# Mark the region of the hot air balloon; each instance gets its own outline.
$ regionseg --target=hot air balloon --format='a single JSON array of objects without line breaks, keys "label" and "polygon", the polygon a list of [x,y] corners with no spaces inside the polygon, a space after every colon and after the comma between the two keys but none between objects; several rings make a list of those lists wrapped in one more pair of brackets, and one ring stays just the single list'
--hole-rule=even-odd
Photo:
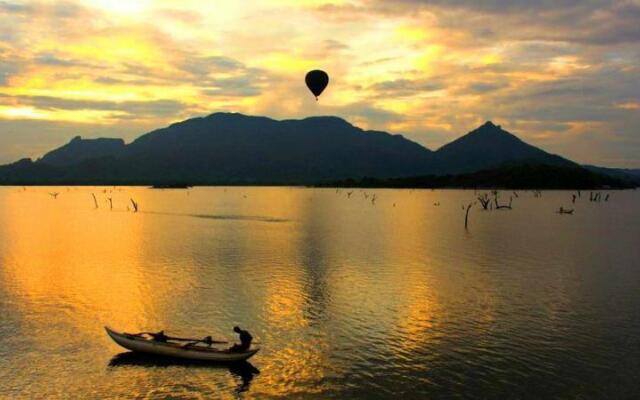
[{"label": "hot air balloon", "polygon": [[329,79],[327,73],[321,70],[312,70],[307,73],[305,79],[306,84],[309,89],[315,96],[317,101],[320,95],[328,85]]}]

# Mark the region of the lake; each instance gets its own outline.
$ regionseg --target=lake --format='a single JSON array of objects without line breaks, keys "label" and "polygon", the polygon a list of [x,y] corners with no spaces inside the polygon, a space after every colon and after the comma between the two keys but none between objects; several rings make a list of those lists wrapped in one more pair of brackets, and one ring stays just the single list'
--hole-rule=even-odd
[{"label": "lake", "polygon": [[[499,192],[504,204],[513,196],[513,210],[482,211],[478,203],[470,209],[468,231],[464,226],[464,206],[476,198],[474,191],[444,190],[321,189],[277,187],[194,188],[186,191],[123,187],[0,187],[0,398],[93,398],[188,399],[211,398],[379,399],[470,398],[484,399],[597,398],[637,398],[640,394],[640,191],[612,191],[607,202],[590,202],[587,191],[572,205],[572,192],[546,191],[538,198],[531,192]],[[129,332],[165,329],[170,334],[233,340],[233,325],[249,329],[262,350],[248,364],[235,367],[180,363],[127,354],[105,335],[104,325]],[[575,208],[574,216],[556,214],[558,207]],[[131,197],[139,204],[139,213],[132,212]]]}]

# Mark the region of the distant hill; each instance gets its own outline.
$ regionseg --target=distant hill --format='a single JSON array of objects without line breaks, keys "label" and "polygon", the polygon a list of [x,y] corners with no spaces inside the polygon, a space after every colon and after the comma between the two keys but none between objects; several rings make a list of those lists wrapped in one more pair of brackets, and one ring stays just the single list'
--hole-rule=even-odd
[{"label": "distant hill", "polygon": [[120,146],[103,140],[87,141],[76,139],[35,162],[40,168],[27,165],[26,161],[0,168],[0,182],[7,184],[51,183],[106,184],[159,184],[181,182],[192,184],[298,184],[353,177],[374,176],[387,177],[423,174],[431,170],[432,152],[424,147],[401,136],[375,131],[364,131],[337,117],[315,117],[298,120],[277,121],[272,119],[232,113],[216,113],[204,118],[193,118],[144,135],[128,145]]},{"label": "distant hill", "polygon": [[640,170],[636,169],[631,169],[611,168],[601,167],[590,165],[585,165],[584,167],[589,170],[593,172],[621,180],[636,185],[640,185]]},{"label": "distant hill", "polygon": [[44,155],[39,161],[41,163],[60,167],[73,165],[81,162],[85,160],[119,155],[124,150],[125,146],[124,140],[120,139],[103,138],[95,139],[83,139],[79,136],[72,139],[69,143]]},{"label": "distant hill", "polygon": [[25,158],[11,164],[0,166],[0,184],[18,185],[31,184],[45,184],[56,181],[64,172],[62,169],[48,165],[39,163],[34,163],[31,159]]},{"label": "distant hill", "polygon": [[576,166],[573,162],[556,155],[550,154],[524,142],[512,134],[489,121],[460,138],[438,149],[434,154],[437,167],[436,172],[444,174],[459,174],[477,171],[501,165],[506,162],[523,161],[530,161],[549,165],[568,166]]},{"label": "distant hill", "polygon": [[621,169],[624,171],[629,174],[639,177],[640,177],[640,169]]},{"label": "distant hill", "polygon": [[328,183],[322,186],[377,188],[462,188],[485,189],[489,188],[508,189],[592,189],[613,188],[618,189],[631,188],[637,186],[627,181],[596,173],[577,165],[552,165],[534,162],[511,162],[498,167],[466,174],[450,175],[434,175],[387,179],[367,178],[357,180],[353,179]]},{"label": "distant hill", "polygon": [[[206,117],[189,119],[151,132],[126,145],[121,139],[84,139],[77,137],[34,162],[28,159],[0,167],[0,184],[75,184],[183,186],[187,185],[272,184],[301,184],[312,185],[325,182],[372,177],[382,179],[435,175],[458,175],[496,168],[507,163],[526,163],[574,168],[583,173],[577,164],[529,145],[508,132],[490,122],[433,152],[426,148],[401,136],[383,132],[362,130],[337,117],[313,117],[300,120],[277,120],[234,113],[216,113]],[[543,188],[536,170],[522,170],[531,173],[531,182]],[[622,179],[605,172],[592,170],[591,173]],[[494,176],[497,185],[504,176]],[[520,183],[527,177],[519,176]]]},{"label": "distant hill", "polygon": [[278,121],[263,117],[254,117],[237,114],[218,113],[205,118],[195,118],[146,134],[127,146],[124,158],[137,160],[150,167],[141,171],[143,176],[156,180],[158,167],[164,170],[162,176],[170,175],[177,179],[183,178],[195,182],[271,182],[294,183],[326,180],[335,177],[369,176],[400,176],[428,171],[432,153],[427,149],[398,135],[372,131],[364,131],[339,118],[333,117],[314,117],[301,120],[290,120]]}]

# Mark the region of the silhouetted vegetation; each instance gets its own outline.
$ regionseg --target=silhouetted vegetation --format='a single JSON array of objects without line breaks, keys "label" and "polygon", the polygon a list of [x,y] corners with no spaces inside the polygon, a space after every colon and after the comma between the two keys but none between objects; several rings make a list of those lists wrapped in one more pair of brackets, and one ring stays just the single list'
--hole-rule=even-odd
[{"label": "silhouetted vegetation", "polygon": [[[392,179],[363,178],[358,180],[351,179],[323,184],[319,186],[357,187],[370,188],[455,188],[486,189],[523,189],[534,190],[534,196],[539,197],[541,194],[538,189],[585,189],[608,188],[622,189],[636,187],[627,182],[592,172],[578,166],[556,166],[533,163],[510,163],[500,167],[468,174],[437,176],[432,175]],[[478,198],[484,209],[488,209],[488,202],[484,194]],[[509,205],[495,203],[497,206],[504,207]]]},{"label": "silhouetted vegetation", "polygon": [[188,189],[192,187],[193,186],[185,183],[168,183],[166,184],[156,184],[151,186],[152,189]]}]

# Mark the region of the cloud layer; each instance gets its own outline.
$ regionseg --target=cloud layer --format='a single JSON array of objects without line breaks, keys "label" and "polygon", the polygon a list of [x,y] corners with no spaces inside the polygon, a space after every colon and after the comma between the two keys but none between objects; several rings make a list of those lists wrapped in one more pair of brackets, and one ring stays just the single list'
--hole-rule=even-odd
[{"label": "cloud layer", "polygon": [[[76,135],[132,138],[152,128],[196,115],[225,110],[287,118],[324,114],[339,115],[363,127],[400,133],[434,149],[491,118],[532,143],[582,162],[640,168],[640,2],[636,0],[484,0],[374,0],[292,1],[283,0],[209,4],[195,1],[143,0],[133,2],[87,1],[0,1],[0,162],[10,162],[21,156],[39,157],[47,146],[58,145]],[[303,79],[307,69],[321,68],[330,72],[331,83],[318,104],[306,90]]]}]

